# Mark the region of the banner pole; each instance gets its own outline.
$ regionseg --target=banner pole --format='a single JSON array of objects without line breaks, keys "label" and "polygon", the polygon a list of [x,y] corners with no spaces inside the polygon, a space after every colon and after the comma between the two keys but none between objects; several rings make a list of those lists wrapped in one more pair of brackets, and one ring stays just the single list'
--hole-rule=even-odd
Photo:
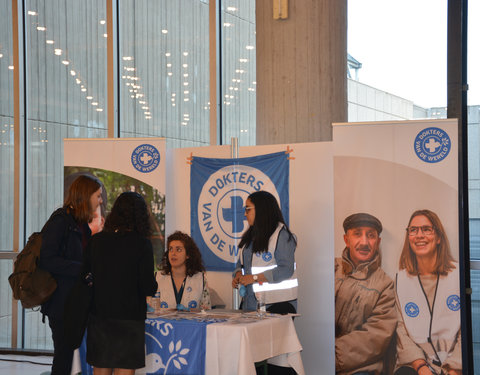
[{"label": "banner pole", "polygon": [[[232,305],[233,309],[238,310],[240,307],[240,299],[239,290],[236,288],[232,288]],[[231,140],[231,156],[232,160],[233,158],[237,159],[239,155],[238,148],[238,138],[236,137],[232,137]],[[235,265],[236,263],[238,259],[239,258],[235,257]]]}]

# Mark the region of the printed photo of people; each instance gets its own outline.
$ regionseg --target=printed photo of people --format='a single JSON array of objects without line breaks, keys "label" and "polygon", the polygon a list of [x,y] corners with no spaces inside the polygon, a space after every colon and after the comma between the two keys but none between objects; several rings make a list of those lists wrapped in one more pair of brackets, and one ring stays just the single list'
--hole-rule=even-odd
[{"label": "printed photo of people", "polygon": [[341,257],[335,259],[335,334],[336,374],[393,374],[397,375],[420,374],[462,374],[460,322],[459,267],[451,253],[449,240],[441,221],[435,212],[427,209],[413,211],[405,229],[404,241],[394,280],[382,270],[381,235],[383,227],[379,219],[369,213],[353,213],[343,221],[345,247]]}]

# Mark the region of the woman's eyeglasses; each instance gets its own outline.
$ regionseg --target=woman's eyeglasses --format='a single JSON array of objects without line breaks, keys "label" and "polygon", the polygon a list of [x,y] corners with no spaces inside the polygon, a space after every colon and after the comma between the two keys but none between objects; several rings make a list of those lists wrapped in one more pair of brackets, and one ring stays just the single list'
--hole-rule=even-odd
[{"label": "woman's eyeglasses", "polygon": [[247,206],[245,207],[245,211],[247,214],[249,210],[254,209],[254,206]]},{"label": "woman's eyeglasses", "polygon": [[414,236],[418,234],[419,230],[425,235],[432,235],[434,232],[434,227],[432,226],[409,226],[411,227],[407,227],[406,230],[409,236]]}]

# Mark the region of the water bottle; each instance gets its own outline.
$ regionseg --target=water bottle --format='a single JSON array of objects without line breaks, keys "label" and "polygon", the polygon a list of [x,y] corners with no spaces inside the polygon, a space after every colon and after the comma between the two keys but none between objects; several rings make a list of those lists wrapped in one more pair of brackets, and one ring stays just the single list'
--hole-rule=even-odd
[{"label": "water bottle", "polygon": [[258,292],[254,294],[257,300],[257,316],[261,318],[263,318],[266,314],[266,309],[265,292]]},{"label": "water bottle", "polygon": [[157,291],[151,300],[151,306],[154,310],[155,313],[159,313],[160,312],[161,304],[161,296],[160,291]]}]

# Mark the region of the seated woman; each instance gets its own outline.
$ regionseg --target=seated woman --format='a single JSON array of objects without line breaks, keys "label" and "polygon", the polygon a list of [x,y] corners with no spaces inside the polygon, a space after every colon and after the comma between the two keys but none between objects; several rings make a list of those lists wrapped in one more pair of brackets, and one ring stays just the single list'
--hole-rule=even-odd
[{"label": "seated woman", "polygon": [[429,210],[420,210],[413,213],[406,229],[405,240],[399,263],[399,271],[396,278],[396,289],[397,307],[400,315],[397,327],[397,368],[396,375],[415,374],[425,375],[438,374],[458,375],[462,373],[462,362],[460,320],[459,269],[451,254],[449,242],[441,221],[435,213]]},{"label": "seated woman", "polygon": [[160,304],[161,308],[193,309],[200,309],[202,310],[211,309],[211,302],[204,268],[200,252],[196,244],[190,236],[180,231],[176,231],[167,238],[167,250],[163,256],[161,272],[157,273],[158,290],[160,293],[161,302]]}]

